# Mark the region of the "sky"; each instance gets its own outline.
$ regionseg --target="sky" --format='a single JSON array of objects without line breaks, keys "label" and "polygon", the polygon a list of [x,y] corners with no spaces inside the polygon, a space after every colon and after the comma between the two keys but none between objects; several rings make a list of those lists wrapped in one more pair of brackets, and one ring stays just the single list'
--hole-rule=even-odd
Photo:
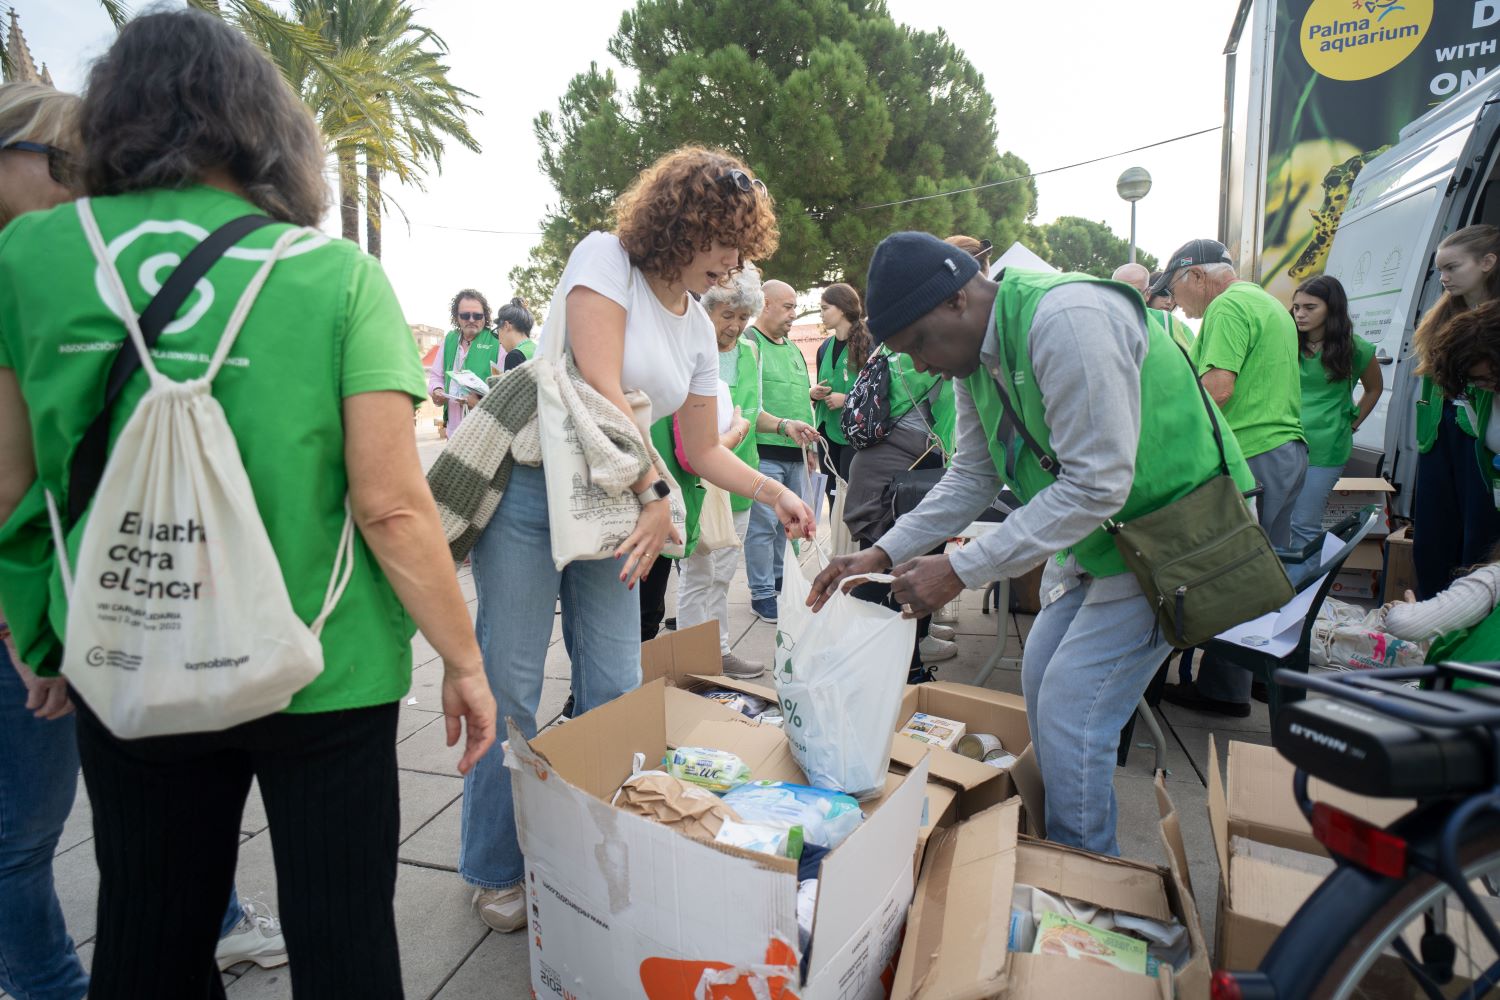
[{"label": "sky", "polygon": [[[430,174],[425,192],[398,186],[392,192],[410,221],[392,211],[384,228],[383,261],[409,322],[446,327],[447,300],[458,287],[479,287],[496,306],[512,297],[509,270],[525,261],[555,192],[541,171],[532,122],[539,111],[555,108],[570,79],[594,61],[618,69],[605,47],[629,4],[622,0],[556,0],[546,3],[513,3],[494,0],[413,0],[421,19],[449,43],[450,79],[475,94],[481,115],[470,123],[483,153],[449,148],[441,174]],[[1220,126],[1223,116],[1224,47],[1237,3],[1233,0],[1072,0],[1050,3],[1004,0],[939,5],[926,0],[888,0],[894,19],[922,30],[944,29],[982,74],[997,106],[998,148],[1020,155],[1034,171],[1045,171]],[[1038,177],[1038,223],[1069,214],[1105,222],[1124,238],[1129,232],[1130,207],[1115,191],[1116,178],[1129,166],[1144,166],[1154,178],[1151,192],[1138,204],[1138,245],[1161,259],[1186,240],[1217,234],[1221,134],[1216,132]],[[96,0],[7,0],[18,11],[31,51],[63,89],[82,90],[90,63],[109,46],[114,31]]]}]

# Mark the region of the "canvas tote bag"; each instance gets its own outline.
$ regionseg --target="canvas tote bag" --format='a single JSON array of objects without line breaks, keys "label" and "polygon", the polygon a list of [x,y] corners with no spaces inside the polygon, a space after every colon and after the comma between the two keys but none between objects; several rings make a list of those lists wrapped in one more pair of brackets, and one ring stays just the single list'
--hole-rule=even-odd
[{"label": "canvas tote bag", "polygon": [[[553,561],[559,571],[572,561],[613,558],[614,552],[633,532],[642,508],[639,500],[628,488],[616,494],[593,481],[582,437],[595,437],[594,447],[604,450],[612,447],[590,414],[590,406],[614,407],[601,397],[586,399],[572,386],[567,351],[566,295],[560,286],[551,302],[543,334],[541,350],[531,363],[537,366],[537,416],[546,489]],[[681,491],[652,444],[650,432],[651,402],[644,392],[634,389],[624,394],[657,473],[668,485],[671,522],[680,537],[686,538],[686,516]],[[660,554],[680,558],[685,552],[682,544],[668,541]],[[635,267],[631,268],[627,296],[634,287]]]},{"label": "canvas tote bag", "polygon": [[[347,512],[321,614],[309,627],[297,617],[262,520],[235,439],[211,387],[274,264],[307,229],[295,229],[280,237],[239,299],[203,377],[179,383],[164,377],[153,363],[137,317],[126,307],[125,327],[151,383],[110,451],[71,573],[58,507],[50,492],[47,500],[69,605],[62,672],[113,735],[123,739],[223,729],[285,709],[294,694],[319,675],[324,663],[318,635],[352,574],[353,526]],[[107,287],[118,303],[129,301],[86,198],[78,200],[76,209]]]}]

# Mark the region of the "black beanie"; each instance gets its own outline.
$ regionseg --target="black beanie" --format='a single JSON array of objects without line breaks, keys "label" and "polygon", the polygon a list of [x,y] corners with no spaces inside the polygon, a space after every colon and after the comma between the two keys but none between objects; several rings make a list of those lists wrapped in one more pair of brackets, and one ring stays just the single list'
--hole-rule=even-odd
[{"label": "black beanie", "polygon": [[881,343],[949,299],[979,272],[979,265],[974,257],[932,235],[923,232],[907,231],[890,235],[879,244],[870,264],[866,286],[867,327],[876,343]]}]

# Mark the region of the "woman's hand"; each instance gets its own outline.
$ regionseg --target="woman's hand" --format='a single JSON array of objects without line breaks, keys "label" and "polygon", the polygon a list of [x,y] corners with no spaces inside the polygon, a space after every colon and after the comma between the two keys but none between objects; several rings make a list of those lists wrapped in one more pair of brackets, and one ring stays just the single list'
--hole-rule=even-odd
[{"label": "woman's hand", "polygon": [[820,401],[829,397],[832,393],[831,387],[828,384],[820,383],[811,387],[809,394],[809,398],[813,401]]},{"label": "woman's hand", "polygon": [[492,746],[496,737],[496,704],[482,665],[461,667],[445,659],[441,698],[448,746],[455,746],[462,730],[466,731],[465,748],[458,766],[461,774],[467,774]]},{"label": "woman's hand", "polygon": [[799,420],[786,420],[784,433],[791,438],[798,444],[805,447],[813,444],[817,441],[819,436],[817,430],[807,423]]},{"label": "woman's hand", "polygon": [[848,395],[844,393],[831,392],[827,398],[826,402],[829,408],[833,410],[841,410],[844,406]]},{"label": "woman's hand", "polygon": [[774,506],[777,515],[789,538],[813,538],[816,532],[816,520],[813,510],[791,489],[783,489],[782,493],[777,497]]},{"label": "woman's hand", "polygon": [[672,524],[669,501],[665,498],[644,504],[633,532],[614,553],[615,558],[627,557],[619,579],[631,589],[646,575],[668,539],[678,543],[683,540]]},{"label": "woman's hand", "polygon": [[750,432],[750,421],[742,415],[742,407],[736,406],[730,427],[721,437],[721,445],[732,450],[742,444],[745,438]]},{"label": "woman's hand", "polygon": [[441,407],[446,405],[449,400],[447,395],[441,387],[431,390],[430,397],[435,404]]},{"label": "woman's hand", "polygon": [[69,697],[66,680],[62,677],[46,678],[39,677],[27,666],[21,662],[6,630],[5,643],[14,668],[22,681],[26,691],[25,708],[37,718],[43,720],[52,720],[66,716],[74,710]]}]

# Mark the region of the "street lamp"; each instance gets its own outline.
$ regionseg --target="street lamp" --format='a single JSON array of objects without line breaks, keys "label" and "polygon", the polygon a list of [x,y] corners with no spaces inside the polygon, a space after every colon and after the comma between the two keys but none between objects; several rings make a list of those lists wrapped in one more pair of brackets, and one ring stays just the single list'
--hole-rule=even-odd
[{"label": "street lamp", "polygon": [[1130,241],[1129,262],[1136,263],[1136,203],[1149,193],[1152,183],[1150,173],[1142,167],[1132,167],[1125,170],[1117,179],[1117,192],[1121,198],[1129,202],[1131,207]]}]

